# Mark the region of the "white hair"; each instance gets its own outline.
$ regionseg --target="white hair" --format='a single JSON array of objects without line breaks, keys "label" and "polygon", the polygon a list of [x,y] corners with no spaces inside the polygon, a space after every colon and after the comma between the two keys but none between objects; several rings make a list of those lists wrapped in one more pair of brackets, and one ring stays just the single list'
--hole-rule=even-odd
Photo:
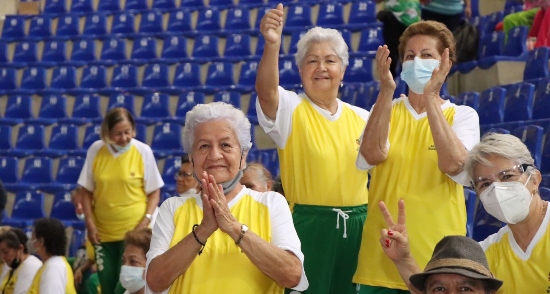
[{"label": "white hair", "polygon": [[[465,165],[465,169],[470,177],[474,179],[474,168],[480,163],[484,165],[491,166],[492,164],[487,158],[490,156],[496,156],[509,159],[518,163],[519,164],[534,164],[534,160],[527,146],[518,138],[510,134],[488,133],[482,137],[481,141],[471,150]],[[531,174],[534,169],[532,168],[527,168]]]},{"label": "white hair", "polygon": [[242,111],[229,104],[222,102],[213,102],[206,104],[198,104],[186,114],[186,118],[185,125],[183,129],[183,145],[185,152],[191,154],[195,136],[195,131],[198,125],[213,120],[224,120],[228,121],[230,126],[237,137],[242,152],[247,151],[252,147],[251,136],[251,123]]},{"label": "white hair", "polygon": [[301,68],[302,62],[309,49],[312,44],[328,42],[342,63],[342,68],[348,66],[349,62],[349,56],[348,47],[345,41],[342,36],[337,30],[319,27],[315,27],[308,30],[306,34],[302,37],[300,39],[297,44],[297,52],[295,56],[295,60],[298,67]]}]

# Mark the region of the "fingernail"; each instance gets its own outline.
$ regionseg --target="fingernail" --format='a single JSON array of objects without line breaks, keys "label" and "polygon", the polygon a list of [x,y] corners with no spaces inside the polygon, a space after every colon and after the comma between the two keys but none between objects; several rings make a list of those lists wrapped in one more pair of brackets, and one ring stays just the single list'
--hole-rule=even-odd
[{"label": "fingernail", "polygon": [[389,247],[390,245],[390,240],[386,239],[386,247]]},{"label": "fingernail", "polygon": [[391,236],[393,236],[393,232],[392,231],[388,231],[388,235]]}]

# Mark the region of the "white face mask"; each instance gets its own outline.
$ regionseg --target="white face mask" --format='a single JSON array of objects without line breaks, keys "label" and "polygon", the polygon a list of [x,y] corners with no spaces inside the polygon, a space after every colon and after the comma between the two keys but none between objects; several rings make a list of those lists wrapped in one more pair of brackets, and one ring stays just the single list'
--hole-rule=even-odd
[{"label": "white face mask", "polygon": [[146,281],[143,278],[145,268],[139,267],[128,266],[122,265],[119,279],[123,287],[131,293],[134,293],[142,289],[146,285]]},{"label": "white face mask", "polygon": [[525,184],[518,182],[494,182],[480,194],[480,199],[486,211],[491,215],[501,221],[508,224],[516,224],[524,220],[528,214],[531,201],[533,196],[526,187],[526,184],[530,181],[530,174]]},{"label": "white face mask", "polygon": [[131,143],[128,143],[127,145],[123,147],[119,145],[115,144],[112,144],[115,149],[116,149],[118,153],[123,153],[129,150],[131,146]]},{"label": "white face mask", "polygon": [[400,75],[402,80],[406,82],[409,88],[414,92],[418,94],[424,94],[424,88],[430,79],[431,79],[432,73],[439,66],[440,62],[435,59],[420,59],[419,57],[415,57],[414,60],[410,60],[403,62],[402,67],[402,71]]}]

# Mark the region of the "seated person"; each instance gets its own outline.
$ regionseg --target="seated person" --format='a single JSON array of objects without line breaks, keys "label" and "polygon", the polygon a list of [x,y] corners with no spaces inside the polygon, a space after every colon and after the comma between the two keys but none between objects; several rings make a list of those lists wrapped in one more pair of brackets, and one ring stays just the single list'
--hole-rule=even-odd
[{"label": "seated person", "polygon": [[243,172],[243,176],[240,181],[241,184],[250,189],[260,192],[267,192],[272,190],[273,181],[271,173],[260,163],[252,162],[254,163],[248,163],[246,167]]},{"label": "seated person", "polygon": [[176,190],[179,196],[183,197],[193,195],[197,193],[197,186],[198,186],[197,182],[193,176],[193,169],[192,165],[189,161],[189,156],[186,154],[181,157],[181,163],[180,170],[175,174],[176,184]]},{"label": "seated person", "polygon": [[0,252],[3,260],[10,268],[7,274],[1,282],[0,290],[5,293],[23,294],[27,292],[32,281],[36,273],[42,265],[42,262],[36,257],[28,253],[27,242],[28,238],[24,232],[17,228],[12,228],[0,235]]},{"label": "seated person", "polygon": [[144,272],[146,264],[146,254],[149,250],[152,233],[151,228],[139,228],[131,231],[127,232],[124,238],[124,251],[122,259],[122,264],[120,275],[120,283],[126,290],[125,294],[143,294],[145,291],[145,283]]}]

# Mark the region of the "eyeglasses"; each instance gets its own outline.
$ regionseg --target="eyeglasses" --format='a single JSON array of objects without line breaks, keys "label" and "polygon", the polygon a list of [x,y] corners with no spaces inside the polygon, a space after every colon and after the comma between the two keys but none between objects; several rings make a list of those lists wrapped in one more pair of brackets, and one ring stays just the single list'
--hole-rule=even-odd
[{"label": "eyeglasses", "polygon": [[189,178],[187,177],[191,177],[194,175],[191,173],[189,173],[178,171],[174,176],[175,179],[178,179],[180,177]]},{"label": "eyeglasses", "polygon": [[528,167],[534,165],[530,164],[520,164],[510,168],[490,175],[482,176],[476,178],[471,181],[471,185],[479,195],[481,193],[495,181],[500,182],[512,182],[516,181],[520,178],[522,174],[526,172]]}]

